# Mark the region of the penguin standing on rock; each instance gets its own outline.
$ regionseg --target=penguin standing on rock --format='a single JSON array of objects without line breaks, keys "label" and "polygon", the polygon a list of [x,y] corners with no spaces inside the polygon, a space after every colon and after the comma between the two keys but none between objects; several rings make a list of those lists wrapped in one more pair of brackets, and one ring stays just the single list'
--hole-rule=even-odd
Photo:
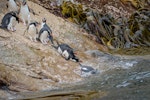
[{"label": "penguin standing on rock", "polygon": [[48,25],[46,23],[46,19],[44,19],[46,18],[42,19],[41,29],[40,29],[37,40],[41,41],[43,45],[44,44],[47,44],[49,40],[50,40],[53,45],[53,38],[52,31]]},{"label": "penguin standing on rock", "polygon": [[3,19],[2,19],[0,28],[9,30],[10,31],[16,31],[15,26],[17,23],[18,22],[19,24],[19,19],[16,12],[12,11],[13,12],[10,12],[4,15]]},{"label": "penguin standing on rock", "polygon": [[62,57],[63,57],[67,60],[71,60],[77,62],[79,62],[79,60],[75,55],[73,48],[72,49],[69,45],[65,44],[59,44],[57,40],[57,46],[52,45],[58,52],[58,53],[62,55]]},{"label": "penguin standing on rock", "polygon": [[18,12],[18,7],[15,1],[16,0],[6,0],[9,2],[7,4],[9,12],[10,11],[14,11]]},{"label": "penguin standing on rock", "polygon": [[[24,33],[24,34],[26,36],[32,41],[35,42],[37,42],[36,39],[38,36],[38,31],[37,27],[39,23],[35,21],[34,21],[30,23]],[[27,31],[27,34],[25,34],[26,33]]]},{"label": "penguin standing on rock", "polygon": [[46,22],[46,18],[43,18],[42,21],[41,28],[47,28],[47,29],[52,36],[52,31],[49,26],[48,26]]},{"label": "penguin standing on rock", "polygon": [[26,25],[30,23],[30,13],[26,0],[23,0],[21,6],[20,11],[20,15],[22,22],[23,20],[24,25]]}]

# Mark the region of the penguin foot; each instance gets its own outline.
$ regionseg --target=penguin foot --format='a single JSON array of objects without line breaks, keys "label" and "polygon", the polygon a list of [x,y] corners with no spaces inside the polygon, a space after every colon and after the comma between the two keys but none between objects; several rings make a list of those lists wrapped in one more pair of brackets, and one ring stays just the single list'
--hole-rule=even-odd
[{"label": "penguin foot", "polygon": [[12,30],[12,32],[15,32],[17,30]]},{"label": "penguin foot", "polygon": [[17,30],[14,28],[13,27],[11,31],[14,32]]},{"label": "penguin foot", "polygon": [[47,45],[45,44],[49,44],[47,42],[43,41],[42,40],[42,44]]}]

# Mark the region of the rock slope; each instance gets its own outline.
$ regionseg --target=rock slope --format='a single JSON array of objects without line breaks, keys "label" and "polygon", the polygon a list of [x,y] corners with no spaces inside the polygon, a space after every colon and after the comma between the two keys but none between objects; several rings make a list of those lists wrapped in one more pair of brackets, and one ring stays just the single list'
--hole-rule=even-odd
[{"label": "rock slope", "polygon": [[[74,72],[77,69],[79,69],[79,65],[76,63],[71,61],[67,61],[58,54],[55,50],[50,44],[46,45],[44,45],[39,42],[32,42],[24,36],[23,35],[26,28],[26,26],[22,25],[24,24],[20,22],[20,23],[16,25],[16,31],[14,32],[8,32],[1,29],[0,30],[0,83],[4,83],[11,90],[23,92],[21,91],[28,91],[47,90],[55,88],[60,86],[60,84],[65,83],[72,83],[77,82],[82,80],[83,79],[79,75]],[[39,15],[35,15],[31,14],[31,19],[40,22],[44,16],[47,20],[47,23],[51,28],[53,32],[55,40],[56,39],[60,42],[69,44],[69,45],[77,50],[78,55],[77,55],[83,62],[83,64],[85,60],[87,63],[90,58],[91,57],[83,53],[87,50],[93,49],[97,49],[108,50],[104,47],[100,45],[99,45],[95,42],[90,41],[88,37],[85,35],[86,33],[82,31],[75,25],[70,23],[65,20],[50,13],[47,10],[40,6],[30,1],[28,1],[28,3],[29,7],[34,9],[33,10]],[[1,20],[4,15],[5,11],[4,13],[0,13],[0,18]],[[40,26],[38,26],[38,29],[40,29]]]}]

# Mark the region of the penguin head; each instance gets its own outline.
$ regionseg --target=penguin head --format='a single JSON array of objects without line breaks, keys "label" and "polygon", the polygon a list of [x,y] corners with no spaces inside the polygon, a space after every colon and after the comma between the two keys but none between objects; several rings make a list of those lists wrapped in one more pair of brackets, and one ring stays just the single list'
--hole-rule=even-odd
[{"label": "penguin head", "polygon": [[46,23],[46,18],[43,18],[42,21],[44,23]]},{"label": "penguin head", "polygon": [[26,0],[23,0],[22,3],[22,5],[26,5],[27,4]]},{"label": "penguin head", "polygon": [[70,53],[70,58],[72,61],[79,62],[80,61],[79,58],[76,57],[74,53]]},{"label": "penguin head", "polygon": [[74,62],[79,62],[79,58],[76,57],[72,58],[76,61]]},{"label": "penguin head", "polygon": [[18,18],[19,15],[17,11],[11,11],[10,14],[14,17],[15,17],[17,22],[19,23],[19,16]]},{"label": "penguin head", "polygon": [[52,44],[53,45],[54,45],[53,38],[52,34],[51,36],[50,34],[48,37]]},{"label": "penguin head", "polygon": [[75,62],[80,62],[78,58],[76,57],[72,58],[69,59]]}]

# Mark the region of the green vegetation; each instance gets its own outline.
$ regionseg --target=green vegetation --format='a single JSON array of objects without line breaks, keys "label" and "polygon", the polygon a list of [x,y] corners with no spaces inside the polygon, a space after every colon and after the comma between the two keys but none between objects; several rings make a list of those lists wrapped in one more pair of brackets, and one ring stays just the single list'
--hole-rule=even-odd
[{"label": "green vegetation", "polygon": [[[135,48],[144,47],[149,47],[150,45],[150,10],[148,9],[142,9],[143,6],[142,5],[143,2],[139,3],[140,7],[137,8],[141,8],[135,12],[128,18],[121,17],[117,19],[116,19],[112,16],[109,14],[102,14],[98,11],[94,9],[82,7],[84,6],[80,4],[74,4],[71,2],[63,2],[63,3],[61,6],[62,10],[62,14],[68,18],[73,22],[80,25],[83,28],[90,34],[92,34],[96,35],[97,39],[98,42],[108,47],[108,48],[118,50],[126,48],[130,48],[137,47]],[[124,0],[127,1],[129,1],[128,0]]]},{"label": "green vegetation", "polygon": [[140,8],[144,8],[146,5],[147,7],[150,2],[150,0],[120,0],[124,3],[130,2],[134,7],[139,9]]}]

